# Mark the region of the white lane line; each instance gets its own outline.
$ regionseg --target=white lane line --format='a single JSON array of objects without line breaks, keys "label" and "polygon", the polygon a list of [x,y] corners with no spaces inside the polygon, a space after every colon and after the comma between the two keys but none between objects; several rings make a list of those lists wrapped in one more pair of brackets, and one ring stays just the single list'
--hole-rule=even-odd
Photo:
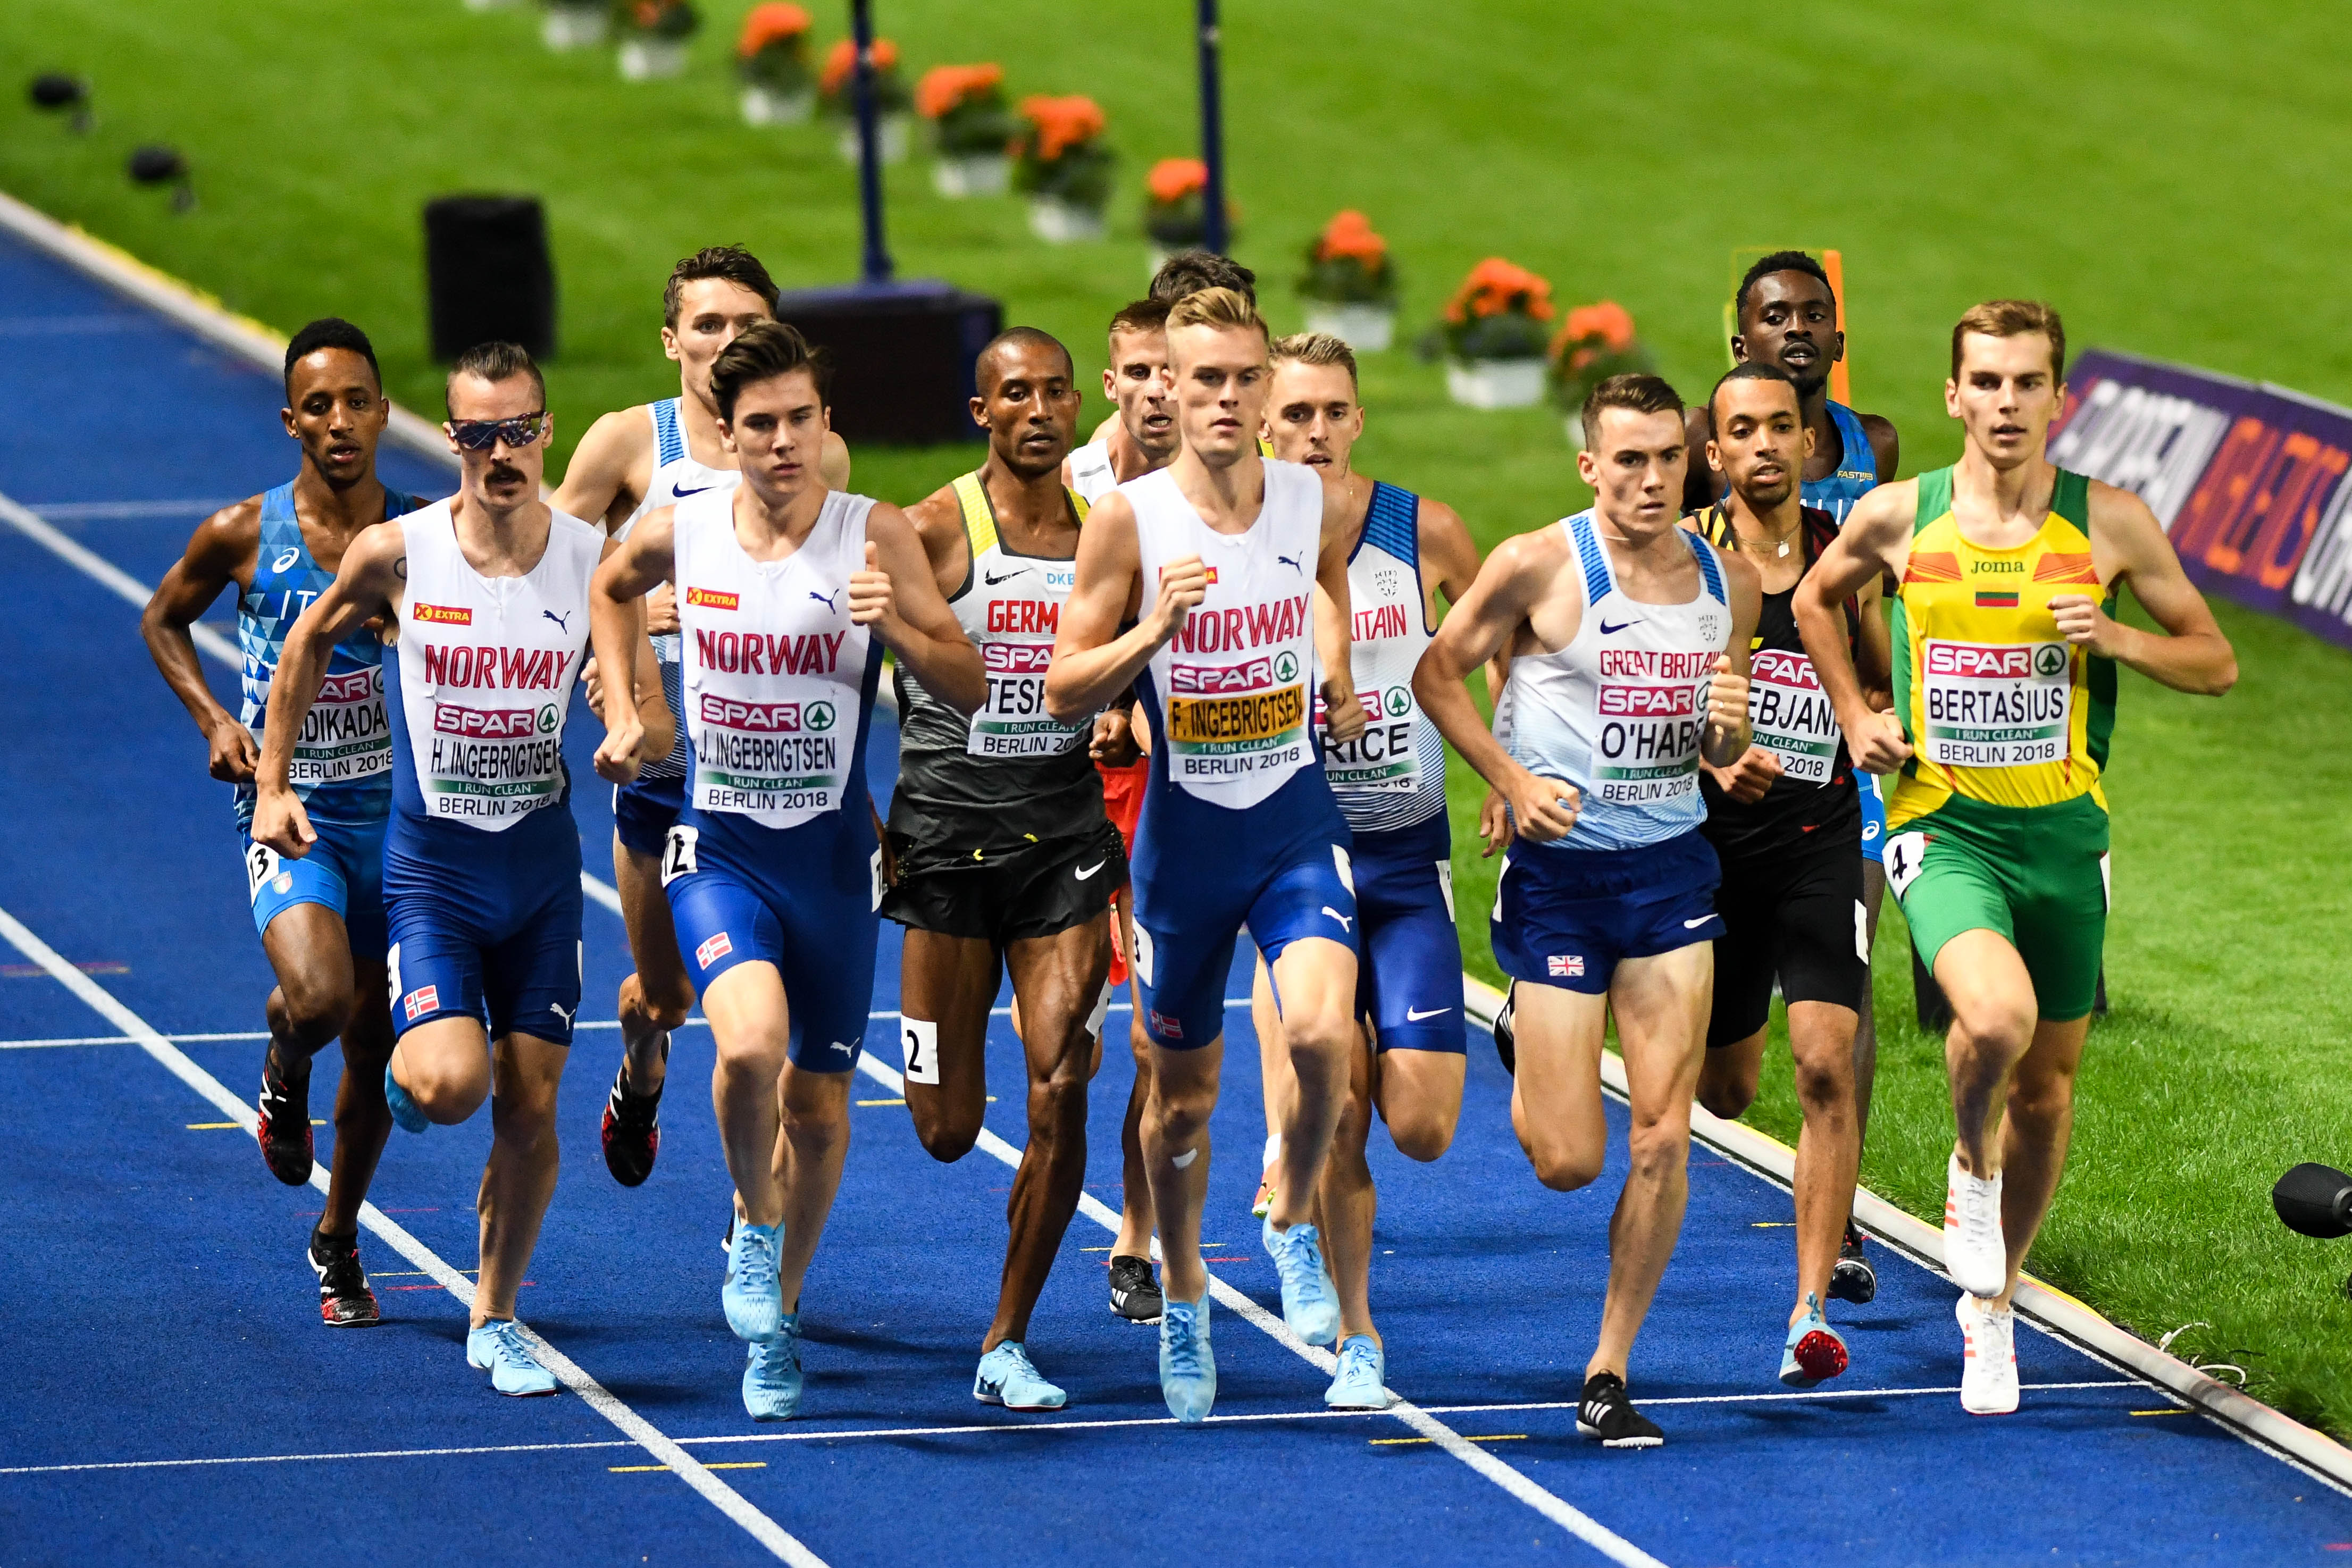
[{"label": "white lane line", "polygon": [[[1415,1404],[1401,1399],[1382,1414],[1400,1421],[1570,1533],[1623,1568],[1666,1568],[1665,1564],[1465,1438]],[[1238,1315],[1328,1376],[1336,1371],[1336,1357],[1328,1351],[1311,1346],[1293,1334],[1284,1321],[1210,1271],[1210,1291],[1223,1307]],[[905,1093],[903,1076],[867,1051],[861,1053],[858,1069],[898,1096]],[[976,1146],[1010,1167],[1018,1168],[1022,1153],[985,1126],[979,1133]],[[1115,1236],[1121,1228],[1121,1216],[1089,1193],[1081,1193],[1078,1209]]]},{"label": "white lane line", "polygon": [[[153,591],[55,528],[27,507],[0,493],[0,520],[9,524],[143,612]],[[241,668],[241,655],[234,643],[215,629],[198,622],[188,629],[198,648],[233,668]]]},{"label": "white lane line", "polygon": [[[900,1438],[937,1438],[1178,1426],[1172,1417],[1135,1417],[825,1430],[814,1429],[719,1435],[676,1439],[683,1448]],[[113,1470],[405,1458],[625,1448],[635,1446],[620,1440],[184,1458],[0,1467],[0,1476]],[[1701,1405],[1957,1395],[1956,1386],[1927,1388],[1882,1388],[1742,1394],[1647,1399],[1644,1405]],[[1378,1418],[1382,1412],[1326,1409],[1212,1416],[1205,1424],[1284,1423]],[[1576,1409],[1575,1401],[1427,1406],[1429,1415],[1516,1414]],[[2026,1391],[2141,1388],[2135,1380],[2021,1384]]]},{"label": "white lane line", "polygon": [[239,498],[204,498],[133,501],[97,501],[37,503],[28,504],[31,511],[49,521],[140,519],[154,517],[201,517],[236,504]]},{"label": "white lane line", "polygon": [[[816,1555],[542,1338],[517,1322],[541,1362],[596,1412],[654,1457],[781,1560],[797,1568],[827,1568]],[[122,1003],[72,966],[5,910],[0,908],[0,935],[201,1096],[252,1133],[257,1113]],[[470,1309],[474,1296],[474,1284],[372,1203],[362,1206],[361,1223]],[[310,1185],[324,1193],[328,1185],[328,1170],[314,1166]]]}]

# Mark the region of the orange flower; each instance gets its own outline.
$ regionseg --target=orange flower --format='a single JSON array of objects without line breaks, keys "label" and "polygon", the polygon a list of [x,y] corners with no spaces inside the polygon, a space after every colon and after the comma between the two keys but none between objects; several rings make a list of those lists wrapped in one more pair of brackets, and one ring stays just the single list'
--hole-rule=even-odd
[{"label": "orange flower", "polygon": [[632,10],[636,25],[642,29],[650,30],[658,23],[664,7],[662,0],[636,0]]},{"label": "orange flower", "polygon": [[[1603,352],[1622,353],[1634,342],[1636,335],[1634,323],[1629,313],[1614,301],[1607,300],[1574,308],[1570,311],[1550,349],[1555,358],[1571,345],[1599,340]],[[1581,366],[1571,361],[1571,370]],[[1583,362],[1589,363],[1592,355],[1588,355]]]},{"label": "orange flower", "polygon": [[913,100],[918,112],[927,119],[938,120],[966,101],[1001,85],[1003,76],[1002,66],[992,63],[966,66],[940,65],[926,72],[918,84]]},{"label": "orange flower", "polygon": [[[820,92],[829,99],[841,92],[851,79],[856,66],[856,47],[853,39],[844,38],[837,41],[828,53],[820,78]],[[872,67],[877,71],[893,69],[898,63],[898,47],[888,38],[876,37],[872,47]]]},{"label": "orange flower", "polygon": [[770,0],[753,7],[746,17],[738,46],[739,57],[750,59],[772,43],[788,41],[805,34],[812,25],[808,11],[788,0]]},{"label": "orange flower", "polygon": [[1054,97],[1038,95],[1022,99],[1018,112],[1033,123],[1036,159],[1042,162],[1053,162],[1066,151],[1102,133],[1107,123],[1103,111],[1091,99],[1082,95]]},{"label": "orange flower", "polygon": [[1474,267],[1445,307],[1445,320],[1459,326],[1472,318],[1498,315],[1516,308],[1538,320],[1549,320],[1557,312],[1549,299],[1550,285],[1546,279],[1501,257],[1487,257]]},{"label": "orange flower", "polygon": [[1385,240],[1372,230],[1364,214],[1349,208],[1337,214],[1323,232],[1318,241],[1316,256],[1318,261],[1327,261],[1344,256],[1351,256],[1364,263],[1368,267],[1375,266],[1385,256]]},{"label": "orange flower", "polygon": [[1148,193],[1154,204],[1164,206],[1176,204],[1189,195],[1205,189],[1208,178],[1206,164],[1198,159],[1171,158],[1160,161],[1150,170],[1147,182]]}]

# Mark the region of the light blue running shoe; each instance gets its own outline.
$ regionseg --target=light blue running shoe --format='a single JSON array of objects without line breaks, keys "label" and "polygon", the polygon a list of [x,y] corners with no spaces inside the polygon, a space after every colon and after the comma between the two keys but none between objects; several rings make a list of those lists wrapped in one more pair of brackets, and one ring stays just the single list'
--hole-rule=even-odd
[{"label": "light blue running shoe", "polygon": [[396,1081],[391,1067],[388,1063],[384,1072],[384,1088],[387,1103],[395,1124],[411,1134],[424,1134],[432,1124],[409,1094]]},{"label": "light blue running shoe", "polygon": [[777,1249],[780,1227],[745,1224],[736,1227],[722,1290],[722,1306],[730,1329],[740,1338],[755,1343],[770,1342],[779,1334],[782,1317]]},{"label": "light blue running shoe", "polygon": [[781,1421],[792,1418],[796,1413],[804,1383],[799,1354],[799,1314],[781,1314],[778,1332],[772,1338],[748,1346],[748,1363],[741,1387],[746,1412],[756,1421]]},{"label": "light blue running shoe", "polygon": [[492,1387],[500,1394],[516,1396],[546,1396],[559,1392],[560,1381],[536,1360],[518,1327],[511,1320],[491,1320],[468,1331],[466,1354],[470,1366],[491,1372]]},{"label": "light blue running shoe", "polygon": [[1804,1301],[1806,1312],[1788,1330],[1779,1379],[1791,1388],[1810,1388],[1843,1372],[1849,1364],[1848,1350],[1841,1336],[1826,1322],[1819,1296],[1809,1293]]},{"label": "light blue running shoe", "polygon": [[1263,1223],[1262,1239],[1278,1270],[1285,1322],[1306,1343],[1328,1345],[1336,1341],[1340,1314],[1335,1287],[1324,1265],[1320,1250],[1318,1231],[1313,1224],[1301,1223],[1277,1233],[1269,1216]]},{"label": "light blue running shoe", "polygon": [[981,1358],[975,1378],[972,1396],[979,1401],[1019,1411],[1052,1410],[1063,1407],[1067,1398],[1064,1390],[1045,1380],[1035,1368],[1021,1342],[1004,1341]]},{"label": "light blue running shoe", "polygon": [[1340,1345],[1335,1376],[1325,1396],[1326,1406],[1334,1409],[1386,1410],[1394,1401],[1385,1386],[1384,1352],[1379,1343],[1369,1334],[1349,1335]]},{"label": "light blue running shoe", "polygon": [[1182,1424],[1197,1424],[1205,1419],[1213,1408],[1216,1389],[1216,1365],[1211,1343],[1209,1301],[1205,1293],[1198,1302],[1189,1303],[1166,1299],[1160,1325],[1160,1373],[1163,1396],[1170,1412]]}]

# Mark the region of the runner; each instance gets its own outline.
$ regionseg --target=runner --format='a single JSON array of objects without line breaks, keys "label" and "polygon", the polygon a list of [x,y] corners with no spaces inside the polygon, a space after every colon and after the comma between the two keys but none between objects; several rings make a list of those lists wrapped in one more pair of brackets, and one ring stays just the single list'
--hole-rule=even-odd
[{"label": "runner", "polygon": [[[1147,302],[1167,310],[1186,297],[1211,288],[1225,288],[1239,294],[1255,308],[1255,271],[1223,256],[1204,249],[1193,248],[1172,253],[1156,270],[1147,289]],[[1107,392],[1121,405],[1118,413],[1098,423],[1089,439],[1089,445],[1101,445],[1111,440],[1114,430],[1126,421],[1127,401],[1107,386]],[[1166,439],[1171,443],[1170,458],[1177,435],[1171,422]],[[1122,362],[1115,350],[1112,361],[1115,369]],[[1122,317],[1139,308],[1130,305]],[[1113,330],[1118,330],[1115,318]]]},{"label": "runner", "polygon": [[[1180,444],[1167,371],[1166,304],[1148,298],[1122,308],[1111,319],[1103,392],[1118,407],[1092,443],[1073,452],[1064,465],[1066,484],[1091,507],[1118,485],[1163,468],[1173,460]],[[1114,1312],[1139,1323],[1158,1323],[1163,1300],[1149,1258],[1153,1225],[1139,1131],[1149,1091],[1150,1043],[1139,1019],[1130,1016],[1128,1035],[1136,1071],[1122,1127],[1122,1214],[1109,1264],[1110,1305]],[[1115,702],[1097,720],[1093,753],[1101,782],[1106,813],[1121,833],[1123,850],[1131,856],[1150,771],[1139,748],[1150,740],[1134,704]],[[1111,981],[1124,987],[1132,944],[1132,894],[1123,885],[1118,894]]]},{"label": "runner", "polygon": [[[645,513],[700,491],[732,488],[738,482],[735,461],[721,438],[709,379],[713,361],[745,327],[773,319],[776,287],[759,258],[737,246],[707,247],[677,262],[664,288],[663,350],[679,368],[679,395],[601,416],[583,438],[551,503],[562,512],[602,522],[616,540]],[[682,806],[687,764],[680,705],[677,614],[669,589],[653,594],[646,616],[679,744],[628,787],[614,789],[613,866],[635,970],[622,984],[617,1005],[625,1052],[604,1112],[600,1138],[607,1168],[625,1186],[643,1184],[655,1163],[659,1143],[658,1111],[672,1030],[684,1022],[696,998],[682,963],[659,878],[663,841]],[[845,445],[828,431],[820,466],[829,488],[845,487],[851,468]],[[590,702],[602,698],[592,659]]]},{"label": "runner", "polygon": [[1127,881],[1122,837],[1104,815],[1102,785],[1089,754],[1093,725],[1062,726],[1043,713],[1045,674],[1087,505],[1061,481],[1082,401],[1067,350],[1042,330],[1019,327],[997,338],[979,357],[974,416],[990,430],[987,461],[908,510],[938,584],[988,672],[988,701],[970,716],[940,704],[903,670],[898,674],[902,760],[887,834],[898,873],[881,913],[908,927],[902,959],[900,1033],[907,1103],[926,1150],[950,1163],[973,1147],[986,1110],[986,1027],[1003,972],[1012,971],[1015,1025],[1026,1050],[1029,1134],[1007,1207],[1011,1233],[994,1321],[983,1339],[974,1397],[1020,1410],[1060,1408],[1066,1393],[1040,1375],[1026,1352],[1028,1321],[1083,1189],[1087,1083],[1098,1065],[1101,1026],[1111,998],[1110,893]]},{"label": "runner", "polygon": [[[1437,595],[1455,602],[1476,577],[1479,555],[1453,508],[1353,472],[1350,453],[1364,426],[1353,353],[1343,340],[1324,333],[1302,333],[1276,341],[1267,432],[1276,456],[1335,476],[1349,499],[1349,559],[1353,682],[1368,727],[1354,741],[1323,747],[1324,770],[1352,835],[1351,861],[1358,891],[1360,965],[1348,1095],[1317,1199],[1341,1310],[1339,1364],[1325,1403],[1342,1408],[1386,1408],[1384,1343],[1370,1317],[1369,1276],[1377,1198],[1365,1153],[1375,1108],[1399,1150],[1416,1161],[1433,1161],[1450,1145],[1459,1114],[1466,1061],[1461,952],[1454,915],[1443,743],[1411,696],[1411,680],[1436,616]],[[1259,1212],[1268,1207],[1292,1086],[1287,1050],[1268,971],[1261,959],[1252,987],[1268,1132]]]},{"label": "runner", "polygon": [[[1738,331],[1729,343],[1735,362],[1769,365],[1785,372],[1797,386],[1804,427],[1813,439],[1803,466],[1800,501],[1842,523],[1858,498],[1878,485],[1892,481],[1899,466],[1899,437],[1892,422],[1832,401],[1827,393],[1832,367],[1844,359],[1844,333],[1839,329],[1839,305],[1822,265],[1802,251],[1781,251],[1763,256],[1747,269],[1734,300]],[[1885,884],[1880,856],[1885,839],[1885,810],[1874,778],[1857,772],[1867,936],[1874,946]],[[1875,1277],[1859,1230],[1849,1216],[1829,1294],[1859,1304],[1874,1297]],[[1874,1077],[1876,1041],[1873,993],[1865,986],[1855,1041],[1856,1124],[1865,1134]],[[1686,509],[1703,512],[1723,494],[1724,483],[1702,462],[1692,462],[1686,493]],[[1883,670],[1889,664],[1883,619],[1872,616],[1862,626],[1873,668]],[[1704,453],[1709,434],[1705,408],[1693,408],[1688,414],[1692,451]]]},{"label": "runner", "polygon": [[[663,580],[678,587],[692,768],[685,809],[667,838],[661,872],[676,929],[715,1038],[713,1095],[730,1175],[746,1217],[733,1230],[722,1302],[730,1328],[751,1343],[741,1393],[755,1420],[789,1419],[803,1393],[799,1347],[801,1288],[838,1186],[849,1134],[849,1091],[870,1008],[884,864],[866,785],[865,748],[885,646],[933,693],[961,712],[978,707],[987,689],[978,655],[931,581],[919,540],[898,508],[826,488],[817,465],[829,426],[816,366],[805,341],[788,325],[753,323],[714,361],[710,382],[722,432],[738,457],[743,483],[646,514],[596,576],[592,600],[599,654],[617,660],[638,632],[638,601]],[[643,753],[635,703],[619,700],[596,763],[601,773],[626,784]]]},{"label": "runner", "polygon": [[[1756,570],[1676,527],[1685,460],[1684,407],[1671,386],[1653,375],[1620,375],[1602,382],[1584,402],[1579,471],[1596,494],[1592,509],[1501,544],[1434,635],[1412,684],[1425,713],[1510,806],[1518,841],[1505,860],[1491,927],[1496,958],[1518,985],[1513,1124],[1542,1183],[1572,1191],[1601,1175],[1608,1139],[1599,1067],[1605,1021],[1613,1013],[1629,1084],[1631,1166],[1611,1228],[1611,1266],[1598,1346],[1585,1368],[1579,1429],[1612,1448],[1656,1446],[1664,1435],[1632,1406],[1625,1383],[1631,1348],[1676,1240],[1687,1191],[1688,1115],[1701,1060],[1711,978],[1717,860],[1702,832],[1699,764],[1729,767],[1748,747],[1748,653],[1760,599]],[[1504,651],[1512,656],[1497,717],[1508,745],[1485,727],[1463,681]]]},{"label": "runner", "polygon": [[[1958,1135],[1948,1164],[1944,1257],[1964,1338],[1961,1404],[1973,1414],[2009,1413],[2019,1402],[2011,1299],[2025,1257],[2059,1186],[2071,1129],[2073,1091],[2096,988],[2107,908],[2108,815],[2103,788],[2119,662],[2177,691],[2219,695],[2235,683],[2235,656],[2147,505],[2135,495],[2055,467],[2045,455],[2047,427],[2063,404],[2064,334],[2058,312],[2039,301],[1995,300],[1973,308],[1954,326],[1947,408],[1964,426],[1958,464],[1866,495],[1795,596],[1796,622],[1858,766],[1895,777],[1885,870],[1918,950],[1954,1008],[1946,1054]],[[1839,602],[1880,577],[1896,578],[1893,712],[1867,705],[1837,619]],[[2121,625],[2109,612],[2126,581],[2164,636]]]},{"label": "runner", "polygon": [[[1852,1210],[1861,1144],[1855,1101],[1855,1030],[1870,977],[1858,796],[1841,732],[1801,646],[1789,602],[1798,581],[1837,532],[1831,515],[1800,503],[1797,480],[1811,441],[1792,381],[1778,368],[1749,361],[1719,380],[1711,395],[1707,462],[1730,482],[1727,497],[1690,520],[1702,538],[1755,564],[1763,593],[1751,651],[1751,747],[1728,768],[1701,768],[1706,833],[1723,866],[1715,904],[1725,928],[1715,943],[1713,1002],[1696,1099],[1716,1116],[1737,1118],[1754,1101],[1774,989],[1784,996],[1802,1123],[1795,1166],[1798,1284],[1778,1376],[1790,1387],[1810,1387],[1845,1370],[1849,1350],[1822,1312]],[[1874,582],[1842,609],[1849,639],[1880,618]]]},{"label": "runner", "polygon": [[[233,783],[252,913],[278,982],[266,1005],[269,1033],[258,1103],[258,1145],[271,1173],[289,1186],[307,1184],[314,1167],[309,1090],[315,1053],[341,1034],[345,1067],[336,1096],[334,1151],[324,1207],[308,1245],[324,1322],[331,1326],[373,1325],[380,1313],[357,1253],[359,1211],[392,1125],[383,1097],[383,1072],[393,1045],[384,968],[382,852],[393,757],[381,681],[382,645],[373,631],[359,627],[329,652],[325,687],[295,746],[292,785],[319,831],[311,854],[286,861],[251,838],[259,738],[281,648],[297,617],[324,589],[362,530],[425,504],[379,483],[373,459],[389,414],[373,347],[358,327],[331,317],[310,322],[294,336],[285,354],[283,424],[302,453],[293,481],[215,513],[201,525],[147,605],[142,629],[157,666],[208,739],[212,777]],[[231,582],[237,587],[243,703],[235,718],[213,697],[189,630]]]},{"label": "runner", "polygon": [[[1254,307],[1237,292],[1215,287],[1186,298],[1170,312],[1168,335],[1183,449],[1169,468],[1120,486],[1089,517],[1046,685],[1049,714],[1072,724],[1137,687],[1153,723],[1150,793],[1135,851],[1137,1009],[1152,1039],[1151,1091],[1142,1137],[1162,1257],[1161,1387],[1171,1414],[1188,1424],[1207,1416],[1216,1391],[1199,1226],[1208,1167],[1207,1132],[1223,1047],[1223,994],[1235,938],[1244,922],[1273,967],[1300,1088],[1286,1135],[1282,1189],[1262,1233],[1280,1273],[1286,1322],[1309,1343],[1330,1343],[1339,1312],[1308,1214],[1342,1101],[1355,985],[1355,900],[1348,872],[1347,831],[1312,750],[1307,703],[1312,661],[1344,673],[1347,663],[1346,492],[1301,466],[1260,459],[1255,448],[1269,387],[1268,335]],[[1328,683],[1336,738],[1352,741],[1364,722],[1341,680]],[[1318,585],[1331,609],[1317,611]]]},{"label": "runner", "polygon": [[[287,635],[257,768],[253,838],[282,856],[300,860],[320,841],[288,777],[331,648],[373,617],[389,618],[400,632],[385,656],[387,717],[393,733],[392,805],[383,862],[394,1043],[383,1085],[393,1118],[411,1132],[467,1121],[494,1093],[492,1147],[480,1191],[480,1267],[466,1354],[503,1395],[553,1394],[558,1386],[513,1322],[513,1305],[557,1176],[556,1095],[580,998],[581,862],[561,747],[570,693],[587,643],[587,582],[604,542],[593,528],[537,499],[550,425],[541,375],[520,346],[490,342],[461,354],[448,375],[446,432],[464,470],[459,495],[372,529],[352,543],[338,574]],[[650,692],[660,678],[641,639],[639,679]],[[667,724],[644,738],[667,750]]]}]

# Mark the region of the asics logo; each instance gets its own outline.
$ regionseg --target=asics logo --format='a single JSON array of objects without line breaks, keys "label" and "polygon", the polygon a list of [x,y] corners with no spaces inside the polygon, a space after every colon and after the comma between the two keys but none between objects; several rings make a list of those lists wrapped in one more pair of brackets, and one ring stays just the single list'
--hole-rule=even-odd
[{"label": "asics logo", "polygon": [[1026,567],[1019,568],[1002,575],[998,575],[983,571],[983,581],[990,586],[994,586],[1028,572],[1031,569]]},{"label": "asics logo", "polygon": [[278,572],[288,571],[299,559],[300,553],[299,548],[289,548],[280,554],[272,563],[272,570]]},{"label": "asics logo", "polygon": [[1075,879],[1082,881],[1087,880],[1100,871],[1108,861],[1102,861],[1090,867],[1075,870]]},{"label": "asics logo", "polygon": [[1600,628],[1601,635],[1612,635],[1633,625],[1641,623],[1641,619],[1637,618],[1616,623],[1612,625],[1603,617],[1601,622]]},{"label": "asics logo", "polygon": [[1321,908],[1320,912],[1329,916],[1341,924],[1343,928],[1352,933],[1352,924],[1351,917],[1344,915],[1327,904]]},{"label": "asics logo", "polygon": [[1425,1010],[1408,1008],[1406,1017],[1408,1022],[1418,1022],[1447,1013],[1453,1010],[1450,1007]]},{"label": "asics logo", "polygon": [[559,615],[551,610],[542,610],[542,616],[554,622],[568,634],[568,612]]}]

